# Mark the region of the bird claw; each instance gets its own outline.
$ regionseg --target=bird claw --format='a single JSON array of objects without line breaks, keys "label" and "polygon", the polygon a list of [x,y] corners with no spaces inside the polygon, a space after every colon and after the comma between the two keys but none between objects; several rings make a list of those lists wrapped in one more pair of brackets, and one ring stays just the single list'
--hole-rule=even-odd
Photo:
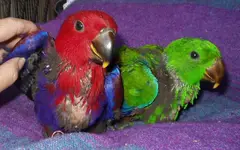
[{"label": "bird claw", "polygon": [[114,124],[112,120],[107,120],[106,124],[107,128],[107,130],[110,130],[115,131],[116,129],[114,125],[112,124]]},{"label": "bird claw", "polygon": [[107,126],[107,130],[112,131],[116,131],[117,129],[115,126],[111,125],[112,126]]},{"label": "bird claw", "polygon": [[121,118],[123,119],[116,121],[118,122],[114,122],[110,121],[112,122],[107,122],[107,129],[113,131],[120,130],[131,127],[134,125],[134,120],[133,122],[132,117],[127,117],[129,118]]},{"label": "bird claw", "polygon": [[126,124],[126,122],[122,124],[120,123],[114,126],[115,130],[121,130],[132,127],[134,124],[133,122],[127,122]]}]

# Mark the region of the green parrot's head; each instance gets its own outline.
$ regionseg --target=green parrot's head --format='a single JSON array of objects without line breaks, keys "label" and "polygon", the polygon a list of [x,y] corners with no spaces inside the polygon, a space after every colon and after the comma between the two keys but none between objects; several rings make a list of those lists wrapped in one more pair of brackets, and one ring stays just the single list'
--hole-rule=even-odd
[{"label": "green parrot's head", "polygon": [[171,70],[175,71],[176,75],[185,83],[192,85],[199,84],[201,80],[206,80],[214,83],[213,88],[217,88],[219,85],[224,75],[224,66],[223,62],[221,58],[221,54],[219,50],[214,44],[209,41],[197,38],[182,38],[176,40],[172,42],[165,48],[164,52],[167,57],[167,67]]}]

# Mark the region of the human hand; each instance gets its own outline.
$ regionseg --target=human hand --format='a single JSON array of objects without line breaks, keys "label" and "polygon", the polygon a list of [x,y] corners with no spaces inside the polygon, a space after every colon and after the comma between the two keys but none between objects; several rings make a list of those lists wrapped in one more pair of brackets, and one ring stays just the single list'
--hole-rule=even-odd
[{"label": "human hand", "polygon": [[[21,35],[31,33],[38,30],[37,26],[33,23],[33,22],[21,19],[13,18],[3,18],[5,19],[0,19],[0,62],[2,62],[4,57],[7,53],[8,52],[4,50],[4,48],[8,49],[12,49],[21,39]],[[19,57],[8,60],[7,62],[6,62],[0,65],[0,92],[1,92],[10,86],[17,80],[19,71],[20,71],[23,66],[24,66],[25,60],[24,58],[17,58]]]}]

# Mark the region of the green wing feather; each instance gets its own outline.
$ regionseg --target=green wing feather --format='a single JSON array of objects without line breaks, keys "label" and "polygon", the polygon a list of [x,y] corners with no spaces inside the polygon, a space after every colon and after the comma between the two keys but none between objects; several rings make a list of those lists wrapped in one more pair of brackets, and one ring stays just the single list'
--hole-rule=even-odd
[{"label": "green wing feather", "polygon": [[124,101],[122,109],[122,113],[124,114],[128,114],[132,112],[133,110],[138,109],[144,108],[148,106],[153,102],[156,97],[158,93],[158,82],[156,78],[153,74],[152,71],[154,68],[154,63],[158,63],[158,58],[155,53],[159,54],[158,55],[162,53],[162,48],[158,46],[154,45],[146,45],[142,47],[137,48],[139,49],[130,48],[123,46],[120,50],[120,68],[122,76],[124,89]]}]

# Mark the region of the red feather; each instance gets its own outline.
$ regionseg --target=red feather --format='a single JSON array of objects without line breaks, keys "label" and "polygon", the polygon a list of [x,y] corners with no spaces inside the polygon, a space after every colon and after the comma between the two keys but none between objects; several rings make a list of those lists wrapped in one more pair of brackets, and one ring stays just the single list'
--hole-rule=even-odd
[{"label": "red feather", "polygon": [[[93,64],[91,64],[89,69],[93,70],[92,71],[92,75],[91,82],[92,85],[90,90],[86,98],[84,99],[83,100],[85,104],[87,102],[89,107],[87,108],[87,112],[89,112],[89,110],[97,110],[99,107],[99,103],[100,103],[99,99],[100,99],[101,92],[103,92],[104,84],[104,71],[101,66]],[[70,69],[69,71],[64,71],[59,74],[58,81],[58,86],[64,93],[68,93],[72,102],[73,104],[74,102],[74,95],[80,95],[81,89],[80,79],[81,79],[84,77],[87,70],[85,71]],[[60,96],[56,101],[56,103],[57,105],[63,102],[65,96]]]},{"label": "red feather", "polygon": [[45,87],[52,95],[54,93],[56,89],[54,84],[52,83],[48,83],[50,84],[46,84]]}]

